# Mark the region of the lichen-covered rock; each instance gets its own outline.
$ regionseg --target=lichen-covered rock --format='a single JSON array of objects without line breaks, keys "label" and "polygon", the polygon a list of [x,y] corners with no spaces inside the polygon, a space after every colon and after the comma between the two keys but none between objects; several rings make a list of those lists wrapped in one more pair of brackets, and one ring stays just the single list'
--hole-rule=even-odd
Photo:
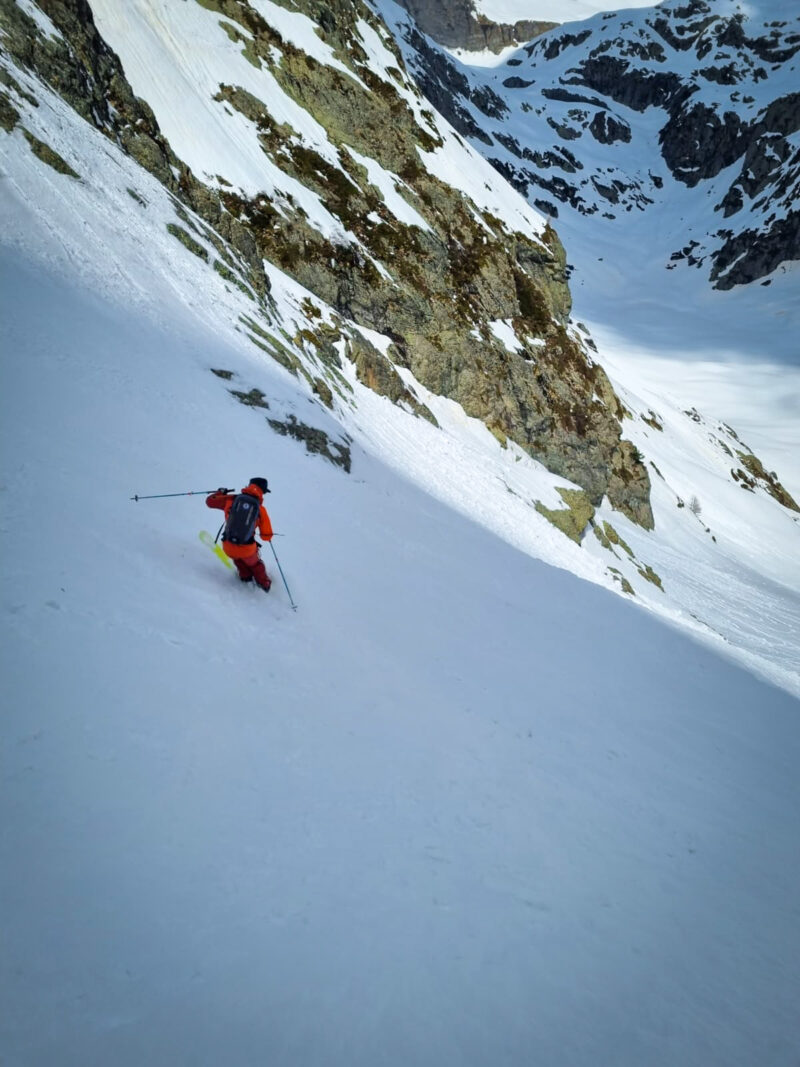
[{"label": "lichen-covered rock", "polygon": [[638,569],[638,573],[644,578],[663,592],[664,592],[662,581],[659,575],[654,571],[650,565],[644,565]]},{"label": "lichen-covered rock", "polygon": [[326,432],[318,428],[310,426],[300,421],[293,415],[289,415],[286,420],[272,419],[267,420],[274,431],[283,436],[288,436],[304,443],[308,453],[321,455],[330,462],[350,473],[352,458],[349,443],[342,441],[332,441]]},{"label": "lichen-covered rock", "polygon": [[323,379],[316,377],[313,382],[313,391],[327,408],[332,408],[333,404],[333,394],[330,388]]},{"label": "lichen-covered rock", "polygon": [[68,163],[48,144],[30,133],[27,129],[23,129],[23,133],[34,155],[57,172],[75,179],[80,177]]},{"label": "lichen-covered rock", "polygon": [[9,133],[14,129],[19,119],[19,113],[13,105],[7,93],[0,90],[0,127]]},{"label": "lichen-covered rock", "polygon": [[774,472],[767,472],[762,463],[756,456],[751,453],[737,450],[737,454],[742,464],[752,479],[784,507],[795,512],[800,512],[800,507],[791,495],[782,485]]},{"label": "lichen-covered rock", "polygon": [[576,543],[580,544],[585,530],[594,518],[595,510],[585,492],[566,488],[558,487],[557,490],[567,506],[563,509],[556,510],[548,509],[540,502],[536,500],[535,509],[553,525]]},{"label": "lichen-covered rock", "polygon": [[167,223],[166,228],[171,235],[175,237],[189,251],[196,256],[208,262],[209,256],[207,249],[193,238],[184,228],[173,223]]},{"label": "lichen-covered rock", "polygon": [[624,593],[635,597],[635,591],[630,583],[617,568],[609,567],[608,571],[612,574],[612,578],[620,584]]},{"label": "lichen-covered rock", "polygon": [[553,27],[554,23],[538,20],[523,19],[511,24],[497,23],[484,16],[476,17],[471,0],[399,0],[401,6],[408,10],[423,31],[440,43],[448,47],[479,51],[488,50],[498,52],[511,45],[527,41]]},{"label": "lichen-covered rock", "polygon": [[634,559],[634,554],[632,550],[612,525],[606,521],[603,521],[603,528],[605,536],[609,543],[617,546],[623,549],[630,558]]},{"label": "lichen-covered rock", "polygon": [[[202,6],[226,17],[220,36],[241,43],[250,62],[268,69],[283,91],[323,126],[338,152],[338,166],[321,156],[288,126],[275,121],[265,101],[235,85],[220,85],[218,98],[256,124],[261,148],[274,164],[314,192],[342,225],[343,239],[335,242],[314,229],[305,213],[286,201],[278,208],[267,195],[250,198],[223,183],[214,188],[202,183],[172,151],[147,103],[134,97],[118,59],[98,34],[85,0],[42,0],[41,4],[64,38],[45,40],[25,14],[14,7],[11,46],[19,61],[35,70],[83,115],[145,167],[172,193],[183,225],[171,231],[199,256],[213,244],[220,258],[208,262],[224,277],[263,300],[270,288],[262,263],[271,261],[341,315],[393,339],[388,357],[350,340],[358,375],[367,384],[433,422],[433,416],[404,385],[395,367],[405,367],[432,393],[453,398],[501,439],[513,440],[551,470],[579,484],[594,505],[606,495],[613,506],[650,528],[649,477],[635,449],[621,438],[621,407],[605,375],[566,328],[570,305],[565,252],[549,226],[538,240],[514,231],[423,168],[419,152],[434,150],[440,142],[397,89],[404,65],[398,51],[396,75],[381,77],[372,70],[358,39],[359,20],[377,26],[375,13],[361,0],[297,0],[294,7],[315,20],[318,34],[359,79],[320,64],[283,38],[262,14],[243,0],[202,0]],[[368,156],[395,177],[397,191],[424,220],[424,226],[404,225],[390,212],[357,155]],[[328,389],[346,388],[336,379],[338,352],[322,327],[293,340],[324,368]],[[319,378],[272,334],[247,319],[250,340],[313,384]],[[521,348],[512,352],[499,342],[487,324],[498,319],[511,320]],[[202,220],[204,245],[190,234],[191,218]],[[480,103],[488,114],[498,104],[486,95]]]}]

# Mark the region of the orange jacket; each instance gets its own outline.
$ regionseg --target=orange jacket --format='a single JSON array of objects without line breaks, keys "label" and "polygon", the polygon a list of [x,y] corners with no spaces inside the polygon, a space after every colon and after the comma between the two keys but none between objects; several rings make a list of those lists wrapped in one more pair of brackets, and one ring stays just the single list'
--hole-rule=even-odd
[{"label": "orange jacket", "polygon": [[[263,494],[260,488],[254,485],[248,485],[242,489],[242,493],[247,493],[256,497],[260,505],[258,521],[258,529],[263,541],[271,541],[273,534],[270,518],[263,504]],[[239,545],[223,540],[222,545],[224,552],[231,558],[248,558],[258,553],[258,546],[255,540],[249,544]],[[227,494],[216,492],[206,498],[206,504],[209,508],[224,510],[226,521],[236,494]]]}]

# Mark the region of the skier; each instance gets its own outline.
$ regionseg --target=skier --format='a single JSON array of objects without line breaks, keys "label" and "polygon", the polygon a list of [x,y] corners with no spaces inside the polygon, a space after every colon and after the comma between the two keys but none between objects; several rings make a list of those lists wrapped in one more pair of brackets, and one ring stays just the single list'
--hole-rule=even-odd
[{"label": "skier", "polygon": [[223,487],[206,497],[206,504],[209,508],[224,510],[226,520],[222,545],[224,552],[234,562],[241,582],[250,582],[255,580],[256,584],[267,593],[272,584],[259,554],[260,545],[255,541],[254,533],[257,527],[263,541],[271,541],[273,534],[270,518],[263,504],[263,495],[269,491],[266,478],[255,477],[251,479],[238,495]]}]

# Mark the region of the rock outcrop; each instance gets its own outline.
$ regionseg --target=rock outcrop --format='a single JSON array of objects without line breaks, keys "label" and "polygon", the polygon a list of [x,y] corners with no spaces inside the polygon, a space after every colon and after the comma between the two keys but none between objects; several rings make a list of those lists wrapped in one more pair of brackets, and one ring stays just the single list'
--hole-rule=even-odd
[{"label": "rock outcrop", "polygon": [[[431,414],[401,383],[395,368],[406,368],[432,393],[452,398],[497,435],[512,439],[551,470],[581,485],[594,505],[607,495],[612,505],[646,527],[653,527],[648,474],[636,450],[622,438],[622,408],[604,374],[567,325],[570,303],[564,251],[555,232],[548,227],[539,238],[517,232],[425,168],[422,156],[443,145],[432,117],[422,119],[399,52],[395,66],[376,74],[361,41],[359,25],[368,25],[391,48],[385,29],[361,0],[331,0],[323,9],[312,0],[299,0],[294,6],[314,20],[317,34],[354,76],[318,62],[287,40],[245,0],[194,0],[255,66],[268,70],[282,91],[325,130],[338,155],[335,163],[310,147],[290,126],[275,122],[268,101],[233,83],[219,85],[217,103],[253,123],[265,158],[312,192],[341,226],[341,239],[325,236],[291,198],[246,195],[219,176],[217,184],[202,180],[172,151],[149,104],[134,95],[117,56],[98,33],[86,0],[41,0],[40,5],[63,37],[45,38],[17,5],[3,5],[4,46],[19,65],[38,74],[86,119],[161,181],[174,197],[183,242],[209,242],[219,257],[208,265],[238,283],[268,315],[269,285],[262,261],[272,261],[329,306],[339,325],[321,326],[298,341],[311,347],[326,381],[313,376],[252,318],[247,328],[252,340],[294,373],[303,372],[319,397],[342,391],[338,340],[346,336],[361,381],[426,418]],[[374,160],[420,219],[419,225],[402,224],[390,211],[362,160]],[[348,321],[376,331],[392,341],[386,353],[358,353]],[[490,325],[499,319],[511,323],[519,344],[512,352],[499,340]]]},{"label": "rock outcrop", "polygon": [[512,24],[496,23],[484,17],[475,15],[473,4],[468,0],[399,0],[400,5],[410,13],[421,30],[444,46],[472,51],[489,50],[496,53],[509,46],[527,42],[556,25],[551,22],[536,20],[519,20]]},{"label": "rock outcrop", "polygon": [[[614,218],[621,211],[650,210],[664,185],[663,166],[675,181],[689,187],[710,183],[734,168],[721,193],[715,185],[707,238],[696,246],[691,263],[705,270],[715,287],[728,288],[763,278],[782,262],[800,259],[800,154],[795,135],[800,127],[800,97],[795,70],[800,47],[800,18],[769,21],[711,0],[676,1],[641,11],[598,15],[577,30],[565,25],[529,43],[502,66],[489,71],[467,70],[426,42],[411,28],[405,32],[406,57],[428,98],[447,109],[448,118],[525,197],[555,219],[562,209]],[[658,113],[661,158],[655,157],[643,173],[638,157],[618,154],[615,145],[636,142],[636,122],[630,113]],[[502,99],[489,113],[478,101],[488,91]],[[651,122],[647,120],[640,136],[649,145]],[[527,125],[530,131],[523,141],[519,131]],[[608,150],[598,156],[597,142]]]}]

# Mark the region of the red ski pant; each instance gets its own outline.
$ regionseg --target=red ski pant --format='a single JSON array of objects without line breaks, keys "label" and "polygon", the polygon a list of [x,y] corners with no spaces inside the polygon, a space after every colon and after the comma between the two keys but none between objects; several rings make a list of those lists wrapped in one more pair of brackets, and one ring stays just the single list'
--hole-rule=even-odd
[{"label": "red ski pant", "polygon": [[244,558],[234,558],[233,561],[237,569],[239,576],[243,579],[254,578],[257,584],[264,588],[268,588],[271,583],[257,549],[253,553],[253,554]]}]

